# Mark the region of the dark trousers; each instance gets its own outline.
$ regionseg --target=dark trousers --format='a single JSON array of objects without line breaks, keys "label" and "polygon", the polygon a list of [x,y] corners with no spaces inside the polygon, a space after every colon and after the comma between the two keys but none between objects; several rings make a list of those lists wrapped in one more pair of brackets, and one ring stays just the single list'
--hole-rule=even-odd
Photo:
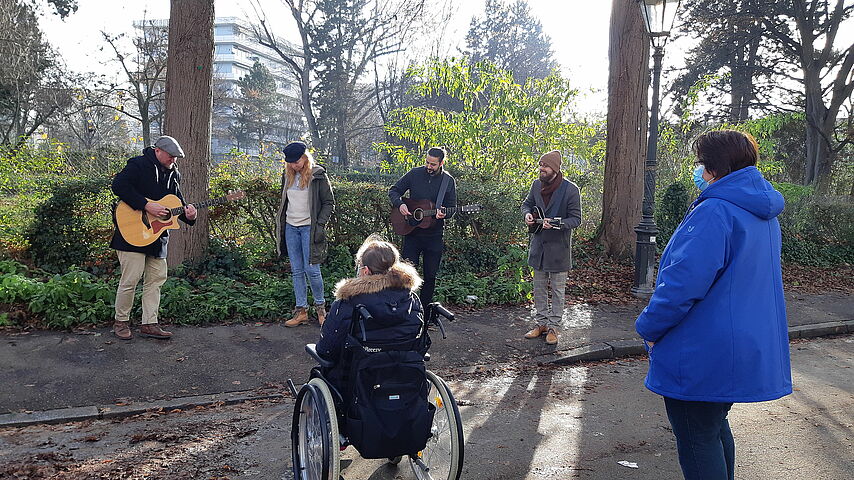
[{"label": "dark trousers", "polygon": [[419,265],[419,260],[423,255],[423,269],[424,283],[420,292],[420,298],[423,305],[425,306],[433,301],[436,277],[439,269],[443,250],[443,235],[408,235],[404,237],[402,255],[405,259],[409,261],[417,268]]},{"label": "dark trousers", "polygon": [[666,411],[676,439],[679,462],[686,480],[734,480],[735,443],[726,417],[733,403],[724,403],[685,401],[664,397]]}]

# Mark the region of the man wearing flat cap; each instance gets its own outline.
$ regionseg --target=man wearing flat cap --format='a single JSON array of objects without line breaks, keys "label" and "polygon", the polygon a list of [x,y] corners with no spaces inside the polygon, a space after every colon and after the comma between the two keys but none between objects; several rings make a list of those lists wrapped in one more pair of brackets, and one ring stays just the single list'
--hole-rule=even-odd
[{"label": "man wearing flat cap", "polygon": [[[535,339],[545,335],[545,342],[550,345],[556,345],[565,306],[565,290],[568,272],[572,267],[571,250],[571,231],[581,224],[580,191],[575,184],[563,178],[561,170],[561,155],[559,151],[553,150],[541,156],[539,162],[539,178],[535,180],[520,209],[527,226],[543,226],[538,232],[530,234],[528,262],[534,273],[534,328],[525,334],[525,338]],[[535,219],[534,211],[543,213]]]},{"label": "man wearing flat cap", "polygon": [[[139,333],[143,336],[160,339],[169,339],[173,334],[160,328],[158,321],[161,288],[167,277],[167,257],[168,229],[154,243],[144,246],[134,246],[127,242],[116,226],[110,245],[117,253],[121,268],[121,276],[116,295],[114,333],[119,339],[130,340],[132,336],[129,317],[133,305],[135,290],[140,279],[144,278],[142,297],[142,318]],[[120,199],[135,210],[144,211],[155,218],[169,215],[169,209],[156,201],[168,194],[176,195],[185,205],[185,213],[178,217],[190,226],[195,223],[197,212],[193,205],[186,205],[180,189],[181,176],[175,165],[176,159],[184,157],[184,152],[178,142],[170,136],[162,136],[151,146],[145,148],[140,156],[129,159],[126,165],[113,179],[112,190]]]}]

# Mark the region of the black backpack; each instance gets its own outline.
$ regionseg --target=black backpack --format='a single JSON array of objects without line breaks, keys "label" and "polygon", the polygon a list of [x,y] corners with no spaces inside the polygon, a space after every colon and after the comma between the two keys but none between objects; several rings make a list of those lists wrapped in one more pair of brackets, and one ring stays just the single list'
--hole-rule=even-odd
[{"label": "black backpack", "polygon": [[[358,338],[351,333],[345,343],[346,352],[350,358],[349,384],[351,391],[345,396],[348,400],[345,410],[346,430],[349,440],[364,459],[391,458],[404,455],[413,455],[424,449],[430,436],[435,406],[427,401],[430,384],[426,376],[424,357],[430,342],[425,328],[418,339],[397,343],[374,344],[366,342],[366,337]],[[363,320],[358,319],[354,324]]]}]

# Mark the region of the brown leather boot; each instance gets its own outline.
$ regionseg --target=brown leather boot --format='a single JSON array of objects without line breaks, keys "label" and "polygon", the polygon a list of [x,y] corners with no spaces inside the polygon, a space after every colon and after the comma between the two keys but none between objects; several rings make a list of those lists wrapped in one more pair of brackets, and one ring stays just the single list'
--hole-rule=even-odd
[{"label": "brown leather boot", "polygon": [[113,328],[113,333],[119,338],[123,340],[130,340],[132,337],[132,333],[128,321],[115,321]]},{"label": "brown leather boot", "polygon": [[527,332],[524,336],[527,339],[533,339],[538,338],[547,332],[547,326],[536,326],[536,327]]},{"label": "brown leather boot", "polygon": [[554,345],[558,343],[558,334],[555,328],[548,328],[545,341],[547,345]]},{"label": "brown leather boot", "polygon": [[287,327],[294,327],[298,326],[302,324],[308,324],[309,320],[306,308],[302,307],[299,307],[295,309],[293,317],[289,320],[283,324]]},{"label": "brown leather boot", "polygon": [[144,324],[140,326],[140,335],[147,337],[159,339],[170,339],[174,335],[170,332],[162,330],[158,323],[153,323],[151,324]]},{"label": "brown leather boot", "polygon": [[322,326],[325,320],[326,316],[325,304],[320,304],[315,306],[316,311],[319,324]]}]

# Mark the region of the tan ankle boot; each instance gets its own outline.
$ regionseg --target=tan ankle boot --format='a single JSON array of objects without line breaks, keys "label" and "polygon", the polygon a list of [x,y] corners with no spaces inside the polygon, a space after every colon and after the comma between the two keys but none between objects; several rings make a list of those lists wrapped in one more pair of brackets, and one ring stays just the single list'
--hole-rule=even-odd
[{"label": "tan ankle boot", "polygon": [[315,305],[315,308],[319,324],[322,326],[325,320],[326,316],[325,304]]},{"label": "tan ankle boot", "polygon": [[298,326],[302,324],[307,324],[309,320],[306,308],[302,307],[299,307],[295,309],[293,317],[289,320],[285,322],[285,327],[294,327]]}]

